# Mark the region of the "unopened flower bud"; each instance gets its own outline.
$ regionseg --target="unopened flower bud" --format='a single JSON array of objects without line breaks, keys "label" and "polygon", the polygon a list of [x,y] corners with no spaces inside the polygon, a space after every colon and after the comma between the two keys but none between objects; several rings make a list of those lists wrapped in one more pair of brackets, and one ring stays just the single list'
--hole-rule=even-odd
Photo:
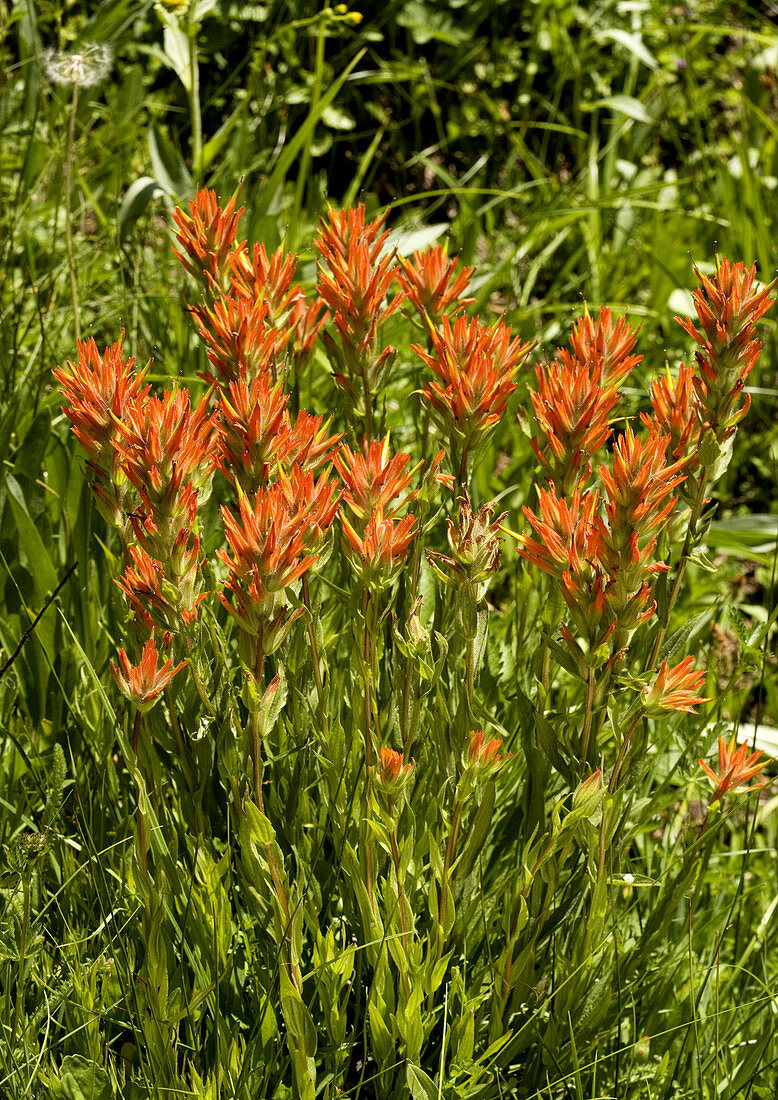
[{"label": "unopened flower bud", "polygon": [[600,808],[604,794],[601,769],[599,768],[579,785],[573,795],[572,804],[573,811],[581,811],[584,817],[591,818]]},{"label": "unopened flower bud", "polygon": [[376,782],[378,786],[388,794],[394,795],[402,791],[409,779],[414,767],[414,762],[405,763],[402,754],[385,746],[380,753],[380,764],[377,770]]},{"label": "unopened flower bud", "polygon": [[481,731],[475,731],[471,733],[471,738],[467,751],[467,764],[476,770],[478,774],[485,776],[493,774],[503,765],[507,757],[499,751],[502,745],[502,739],[493,738],[487,741],[486,734]]}]

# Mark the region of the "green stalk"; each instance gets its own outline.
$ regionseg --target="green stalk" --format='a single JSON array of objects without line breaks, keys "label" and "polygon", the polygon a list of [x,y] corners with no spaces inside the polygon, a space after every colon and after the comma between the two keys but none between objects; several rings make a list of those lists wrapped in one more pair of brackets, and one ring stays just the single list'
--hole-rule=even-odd
[{"label": "green stalk", "polygon": [[72,220],[72,177],[75,154],[75,130],[79,92],[79,84],[74,81],[71,109],[68,130],[66,159],[65,164],[65,235],[74,329],[76,341],[80,341],[81,337],[80,314],[73,247]]}]

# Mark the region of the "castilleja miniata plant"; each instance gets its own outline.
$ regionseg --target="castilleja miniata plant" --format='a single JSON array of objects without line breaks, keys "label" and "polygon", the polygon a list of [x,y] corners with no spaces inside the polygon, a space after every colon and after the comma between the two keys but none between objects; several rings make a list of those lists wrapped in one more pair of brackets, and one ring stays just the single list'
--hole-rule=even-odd
[{"label": "castilleja miniata plant", "polygon": [[[242,208],[205,190],[171,219],[202,382],[153,386],[118,333],[110,348],[86,339],[54,374],[91,483],[113,575],[111,653],[99,690],[116,711],[124,799],[134,822],[125,874],[138,905],[121,923],[138,922],[134,1014],[139,1057],[121,1069],[128,1097],[150,1079],[160,1094],[256,1097],[473,1097],[566,1095],[556,1084],[654,1026],[626,1007],[678,953],[705,888],[705,868],[733,819],[768,780],[770,760],[736,733],[736,716],[717,707],[704,630],[683,600],[704,548],[716,485],[732,455],[750,401],[745,384],[760,355],[759,325],[774,299],[750,267],[721,258],[693,292],[697,320],[681,319],[689,354],[681,365],[649,378],[637,326],[608,307],[581,312],[562,347],[542,350],[502,317],[474,316],[468,288],[476,274],[441,247],[401,256],[390,245],[388,211],[371,218],[363,206],[327,213],[306,256],[307,286],[297,256],[240,240]],[[695,819],[666,819],[692,797],[704,807]]]}]

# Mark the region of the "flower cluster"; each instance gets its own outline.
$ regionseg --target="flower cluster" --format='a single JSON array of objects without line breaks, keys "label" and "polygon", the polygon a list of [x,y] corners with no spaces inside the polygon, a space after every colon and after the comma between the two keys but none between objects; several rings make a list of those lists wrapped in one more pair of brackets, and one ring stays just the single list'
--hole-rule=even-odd
[{"label": "flower cluster", "polygon": [[758,789],[765,785],[766,779],[747,787],[748,781],[760,773],[771,761],[766,759],[762,761],[763,751],[758,750],[749,754],[748,741],[736,746],[734,735],[729,742],[720,737],[718,741],[718,768],[715,772],[703,759],[699,761],[714,789],[711,798],[711,802],[721,801],[725,796]]},{"label": "flower cluster", "polygon": [[642,357],[633,353],[636,335],[623,317],[614,326],[610,309],[602,308],[596,325],[587,314],[574,325],[571,338],[572,353],[560,348],[556,361],[536,365],[537,390],[530,393],[539,434],[531,443],[550,484],[566,496],[579,482],[588,480],[592,471],[592,458],[611,436],[610,416],[619,399],[618,389]]},{"label": "flower cluster", "polygon": [[379,330],[403,300],[399,294],[389,303],[387,297],[396,275],[395,255],[386,248],[388,232],[384,227],[388,211],[371,222],[365,222],[365,205],[345,210],[330,210],[322,222],[316,245],[324,261],[319,267],[318,291],[321,297],[332,311],[339,342],[325,334],[325,342],[336,368],[335,379],[342,388],[351,408],[356,409],[361,401],[368,437],[372,436],[372,396],[384,387],[396,352],[390,347],[380,349]]},{"label": "flower cluster", "polygon": [[399,257],[396,278],[405,296],[428,323],[435,327],[440,324],[445,313],[462,310],[476,299],[464,297],[473,269],[465,267],[457,271],[458,261],[454,258],[449,258],[446,246],[414,252],[412,262]]},{"label": "flower cluster", "polygon": [[192,410],[188,392],[175,386],[162,398],[153,397],[133,368],[134,361],[123,358],[120,342],[99,353],[93,339],[79,344],[79,362],[54,371],[67,402],[64,411],[73,423],[74,431],[88,452],[97,504],[105,518],[121,532],[125,556],[125,572],[119,583],[132,607],[149,631],[160,630],[167,634],[190,627],[197,617],[196,607],[202,599],[197,524],[198,507],[213,469],[215,448],[214,417],[207,412],[205,399]]},{"label": "flower cluster", "polygon": [[[669,438],[650,431],[645,439],[639,439],[629,427],[615,443],[612,470],[602,464],[597,469],[605,490],[604,517],[600,514],[600,491],[584,491],[579,482],[568,501],[553,489],[539,489],[539,515],[525,507],[524,513],[537,537],[525,536],[519,551],[526,559],[557,578],[564,599],[580,635],[584,638],[591,653],[610,639],[614,653],[621,651],[637,626],[652,616],[654,608],[650,602],[655,574],[666,569],[666,564],[655,557],[657,534],[678,502],[672,491],[683,481],[682,461],[668,464],[666,456]],[[569,629],[563,626],[564,637],[574,646]]]},{"label": "flower cluster", "polygon": [[410,490],[419,466],[409,470],[410,456],[402,452],[391,455],[388,436],[382,441],[363,440],[362,453],[355,452],[343,444],[333,460],[345,488],[340,520],[346,543],[344,548],[366,585],[384,585],[395,575],[415,534],[415,516],[406,512],[408,505],[418,496],[418,490]]},{"label": "flower cluster", "polygon": [[726,257],[717,261],[714,277],[710,278],[695,268],[700,285],[692,294],[699,323],[685,318],[675,318],[700,346],[696,356],[699,373],[693,380],[704,424],[721,440],[744,418],[750,406],[750,396],[746,394],[741,404],[746,379],[756,363],[761,352],[761,342],[755,337],[756,323],[775,302],[770,296],[778,280],[761,289],[757,289],[755,264],[747,268],[741,263],[730,264]]},{"label": "flower cluster", "polygon": [[485,442],[504,414],[509,398],[516,388],[516,372],[532,346],[512,336],[509,328],[502,321],[492,328],[485,327],[476,319],[469,320],[464,314],[458,314],[451,323],[448,317],[443,318],[440,327],[430,326],[432,353],[427,352],[417,344],[414,349],[435,376],[420,392],[421,398],[431,407],[465,466],[467,457]]},{"label": "flower cluster", "polygon": [[292,624],[305,610],[298,607],[291,615],[287,615],[288,591],[314,563],[319,549],[337,511],[339,493],[325,470],[316,480],[312,472],[295,467],[291,479],[282,478],[265,488],[259,487],[252,499],[240,492],[236,511],[222,506],[226,537],[233,556],[218,550],[218,555],[229,571],[224,593],[219,593],[220,599],[237,621],[241,629],[242,652],[251,670],[261,675],[262,656],[274,652],[285,638]]},{"label": "flower cluster", "polygon": [[121,339],[106,349],[101,356],[94,339],[78,342],[78,363],[67,362],[64,368],[56,368],[53,373],[67,402],[62,411],[71,421],[74,433],[88,455],[88,466],[97,505],[102,515],[111,526],[122,528],[128,509],[125,505],[126,492],[121,455],[117,447],[121,425],[133,408],[144,404],[150,388],[143,384],[145,372],[137,373],[134,368],[135,358],[124,359]]}]

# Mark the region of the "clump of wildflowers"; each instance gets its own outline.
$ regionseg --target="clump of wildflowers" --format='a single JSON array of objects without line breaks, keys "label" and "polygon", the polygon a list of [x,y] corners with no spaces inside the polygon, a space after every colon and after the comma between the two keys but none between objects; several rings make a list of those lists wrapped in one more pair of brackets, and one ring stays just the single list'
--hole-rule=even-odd
[{"label": "clump of wildflowers", "polygon": [[151,387],[144,385],[144,372],[137,373],[134,368],[135,358],[124,358],[121,339],[100,353],[94,339],[90,339],[78,343],[78,359],[75,364],[68,361],[64,368],[56,368],[53,373],[67,402],[62,410],[72,423],[74,433],[86,451],[97,505],[102,515],[111,526],[122,528],[125,521],[126,476],[122,468],[122,456],[116,445],[119,438],[121,425],[134,409],[144,405]]},{"label": "clump of wildflowers", "polygon": [[414,768],[414,761],[406,762],[402,754],[388,747],[380,749],[380,761],[376,771],[376,785],[387,794],[395,796],[406,787],[412,775]]},{"label": "clump of wildflowers", "polygon": [[714,277],[710,278],[694,267],[701,285],[692,293],[699,323],[686,318],[676,318],[679,324],[695,339],[700,349],[696,354],[699,375],[695,377],[694,384],[706,427],[721,441],[746,415],[750,406],[750,396],[743,394],[746,379],[756,363],[761,352],[761,342],[755,337],[756,323],[775,302],[770,296],[776,282],[757,290],[755,264],[747,268],[743,263],[731,264],[726,257],[717,261]]},{"label": "clump of wildflowers", "polygon": [[182,250],[173,249],[174,253],[186,270],[198,280],[211,298],[228,292],[231,280],[231,261],[233,253],[243,245],[236,243],[238,225],[244,208],[236,210],[237,195],[232,196],[224,207],[219,204],[215,192],[211,190],[202,190],[197,192],[195,199],[189,202],[189,215],[177,206],[172,215],[176,230],[175,236]]},{"label": "clump of wildflowers", "polygon": [[642,357],[631,353],[637,336],[623,317],[613,326],[610,310],[602,308],[596,326],[588,314],[573,326],[571,340],[573,351],[560,350],[554,362],[537,364],[536,373],[538,388],[530,393],[539,433],[531,443],[550,483],[566,496],[577,485],[588,480],[592,471],[592,458],[611,436],[610,416],[619,399],[618,389]]}]

